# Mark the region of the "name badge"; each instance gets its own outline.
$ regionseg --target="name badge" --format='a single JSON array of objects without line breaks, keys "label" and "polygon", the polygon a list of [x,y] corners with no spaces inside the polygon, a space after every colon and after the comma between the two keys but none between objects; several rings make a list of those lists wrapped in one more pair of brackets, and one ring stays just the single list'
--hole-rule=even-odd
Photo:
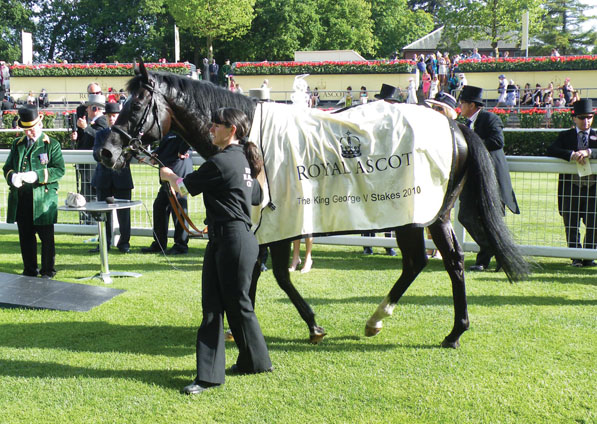
[{"label": "name badge", "polygon": [[39,155],[39,158],[42,165],[44,165],[48,164],[49,160],[48,158],[48,154],[47,153],[43,153]]}]

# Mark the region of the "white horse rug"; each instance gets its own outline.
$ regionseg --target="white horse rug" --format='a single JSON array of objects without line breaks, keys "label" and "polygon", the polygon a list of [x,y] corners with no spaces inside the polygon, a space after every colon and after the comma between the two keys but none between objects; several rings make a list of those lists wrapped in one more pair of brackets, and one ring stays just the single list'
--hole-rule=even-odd
[{"label": "white horse rug", "polygon": [[260,104],[256,109],[250,140],[261,147],[265,163],[264,201],[253,216],[257,238],[260,244],[306,235],[358,233],[368,230],[378,230],[410,224],[426,225],[434,221],[443,203],[449,180],[454,152],[452,132],[446,117],[426,107],[377,101],[335,114],[318,110],[271,103]]}]

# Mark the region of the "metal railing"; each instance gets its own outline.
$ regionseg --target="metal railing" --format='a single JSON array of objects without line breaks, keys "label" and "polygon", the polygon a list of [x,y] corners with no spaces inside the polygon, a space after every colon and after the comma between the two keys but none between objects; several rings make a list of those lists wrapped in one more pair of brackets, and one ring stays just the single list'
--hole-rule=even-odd
[{"label": "metal railing", "polygon": [[[506,214],[506,222],[525,255],[570,258],[597,259],[597,250],[569,249],[566,243],[563,221],[558,213],[557,202],[557,182],[559,173],[577,173],[576,166],[554,158],[540,157],[517,157],[509,156],[508,160],[510,167],[512,180],[521,210],[521,215]],[[160,186],[156,169],[144,165],[133,163],[131,167],[134,182],[133,199],[142,200],[145,208],[136,208],[131,211],[132,234],[136,236],[152,236],[151,206]],[[68,191],[76,191],[76,184],[74,164],[96,164],[90,151],[73,151],[65,150],[63,154],[67,165],[67,171],[60,183],[59,204],[63,204]],[[361,246],[366,245],[384,247],[395,247],[395,240],[383,237],[367,238],[356,236],[336,236],[315,238],[317,243]],[[96,225],[80,225],[77,214],[67,213],[59,213],[58,222],[55,227],[57,233],[95,234],[97,230]],[[16,224],[6,224],[6,217],[8,184],[1,184],[0,189],[0,230],[16,231]],[[188,206],[191,219],[198,225],[202,223],[205,213],[201,196],[189,198]],[[470,238],[457,220],[453,219],[455,231],[465,251],[475,251],[479,248]],[[0,150],[0,164],[6,160],[9,150]],[[194,154],[194,165],[199,165],[203,160]],[[426,240],[427,248],[433,248],[432,240]],[[592,165],[593,173],[597,173],[597,163]],[[452,215],[457,217],[457,209]]]}]

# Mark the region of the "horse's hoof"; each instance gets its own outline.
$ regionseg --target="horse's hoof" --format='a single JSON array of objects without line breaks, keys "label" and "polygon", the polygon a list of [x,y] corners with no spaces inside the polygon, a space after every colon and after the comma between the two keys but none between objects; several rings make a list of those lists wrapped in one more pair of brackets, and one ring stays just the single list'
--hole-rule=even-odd
[{"label": "horse's hoof", "polygon": [[380,326],[379,328],[373,327],[366,325],[365,330],[365,336],[367,337],[371,337],[376,335],[380,332],[382,328]]},{"label": "horse's hoof", "polygon": [[324,329],[323,327],[317,326],[315,328],[310,331],[310,335],[309,340],[311,344],[316,344],[320,343],[327,334]]},{"label": "horse's hoof", "polygon": [[455,349],[459,347],[460,347],[460,345],[459,340],[453,341],[449,341],[446,337],[441,344],[441,347],[446,348],[450,348]]}]

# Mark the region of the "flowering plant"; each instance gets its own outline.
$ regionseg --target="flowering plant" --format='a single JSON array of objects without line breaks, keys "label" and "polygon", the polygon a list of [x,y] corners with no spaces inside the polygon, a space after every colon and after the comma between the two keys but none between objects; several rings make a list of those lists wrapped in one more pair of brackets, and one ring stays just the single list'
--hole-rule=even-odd
[{"label": "flowering plant", "polygon": [[537,108],[533,108],[531,109],[521,110],[518,115],[520,123],[520,128],[540,128],[545,120],[546,112],[546,109]]},{"label": "flowering plant", "polygon": [[311,74],[360,74],[383,73],[411,73],[416,62],[410,60],[394,60],[390,61],[382,60],[373,60],[369,61],[319,61],[297,62],[293,61],[281,62],[237,62],[233,64],[232,75],[288,75]]},{"label": "flowering plant", "polygon": [[[19,77],[38,76],[130,76],[134,75],[134,64],[130,63],[115,64],[99,63],[73,64],[61,63],[58,64],[14,65],[10,67],[11,76]],[[190,64],[186,63],[146,63],[145,66],[151,71],[163,71],[180,74],[188,74],[190,70]]]},{"label": "flowering plant", "polygon": [[458,62],[457,66],[458,72],[500,72],[523,71],[546,71],[569,70],[597,70],[597,55],[578,55],[576,56],[564,56],[554,57],[550,56],[530,57],[517,57],[495,58],[491,57],[480,59],[466,59]]},{"label": "flowering plant", "polygon": [[500,118],[504,127],[506,127],[510,115],[510,111],[503,109],[495,107],[489,111],[495,114]]}]

